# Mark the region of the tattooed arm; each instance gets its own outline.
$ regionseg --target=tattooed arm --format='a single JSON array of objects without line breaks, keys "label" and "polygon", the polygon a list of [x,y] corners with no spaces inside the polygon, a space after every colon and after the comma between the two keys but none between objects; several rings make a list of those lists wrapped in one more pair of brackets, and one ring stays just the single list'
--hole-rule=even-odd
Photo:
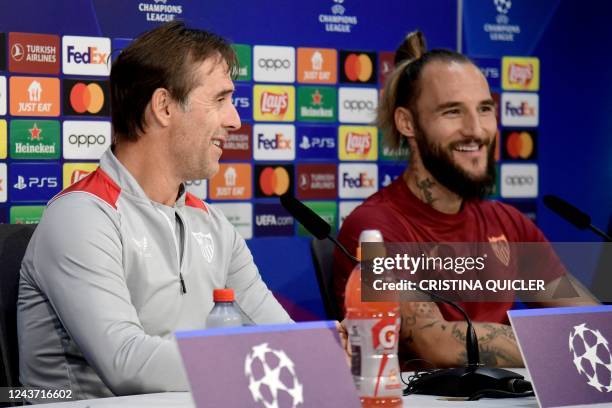
[{"label": "tattooed arm", "polygon": [[[446,322],[435,302],[402,302],[401,307],[402,321],[400,335],[401,340],[410,351],[419,358],[425,359],[438,367],[455,367],[464,365],[468,359],[465,346],[467,322],[458,321]],[[487,366],[510,367],[523,367],[523,362],[514,335],[510,326],[496,323],[479,322],[473,323],[478,339],[481,363]]]}]

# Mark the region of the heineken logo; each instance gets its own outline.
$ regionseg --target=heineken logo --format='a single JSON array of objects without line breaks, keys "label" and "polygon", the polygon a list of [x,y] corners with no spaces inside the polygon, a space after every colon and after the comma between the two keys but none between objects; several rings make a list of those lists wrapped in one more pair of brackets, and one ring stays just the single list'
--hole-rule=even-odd
[{"label": "heineken logo", "polygon": [[60,127],[58,121],[48,120],[40,120],[36,121],[30,120],[13,120],[10,124],[10,157],[16,159],[59,159],[60,153],[59,149]]}]

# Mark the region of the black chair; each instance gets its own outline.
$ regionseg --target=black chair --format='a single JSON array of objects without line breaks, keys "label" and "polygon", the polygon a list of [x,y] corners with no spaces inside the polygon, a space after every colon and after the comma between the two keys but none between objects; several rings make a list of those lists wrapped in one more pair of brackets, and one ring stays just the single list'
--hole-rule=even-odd
[{"label": "black chair", "polygon": [[340,313],[338,309],[338,305],[334,290],[333,275],[333,255],[335,247],[333,243],[328,239],[321,240],[313,239],[311,243],[311,251],[315,268],[317,279],[327,318],[331,320],[340,320]]},{"label": "black chair", "polygon": [[21,262],[30,239],[37,225],[22,225],[0,224],[0,387],[19,387],[19,364],[16,320],[19,278]]}]

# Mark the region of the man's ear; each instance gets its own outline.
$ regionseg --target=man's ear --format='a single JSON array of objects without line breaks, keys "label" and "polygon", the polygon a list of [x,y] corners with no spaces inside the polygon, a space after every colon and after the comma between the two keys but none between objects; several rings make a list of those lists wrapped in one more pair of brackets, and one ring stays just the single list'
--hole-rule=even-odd
[{"label": "man's ear", "polygon": [[410,138],[415,136],[415,128],[414,117],[412,113],[409,109],[403,107],[399,107],[395,109],[394,115],[395,125],[399,132],[403,135]]},{"label": "man's ear", "polygon": [[167,127],[170,123],[170,119],[172,111],[171,105],[173,101],[168,90],[161,88],[157,88],[153,93],[149,105],[152,118],[159,126],[163,127]]}]

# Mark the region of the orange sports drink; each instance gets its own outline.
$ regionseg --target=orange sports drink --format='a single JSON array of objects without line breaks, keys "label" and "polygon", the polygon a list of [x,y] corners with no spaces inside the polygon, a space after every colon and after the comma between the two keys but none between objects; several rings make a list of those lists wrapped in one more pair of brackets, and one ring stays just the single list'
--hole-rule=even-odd
[{"label": "orange sports drink", "polygon": [[[402,407],[402,387],[398,360],[398,345],[400,322],[400,311],[398,302],[363,302],[361,286],[361,266],[357,263],[350,276],[345,290],[346,323],[352,355],[352,362],[351,369],[354,381],[360,396],[362,407]],[[363,242],[383,242],[382,235],[378,230],[364,230],[359,237],[359,245]],[[357,247],[357,258],[361,259],[361,248]]]}]

